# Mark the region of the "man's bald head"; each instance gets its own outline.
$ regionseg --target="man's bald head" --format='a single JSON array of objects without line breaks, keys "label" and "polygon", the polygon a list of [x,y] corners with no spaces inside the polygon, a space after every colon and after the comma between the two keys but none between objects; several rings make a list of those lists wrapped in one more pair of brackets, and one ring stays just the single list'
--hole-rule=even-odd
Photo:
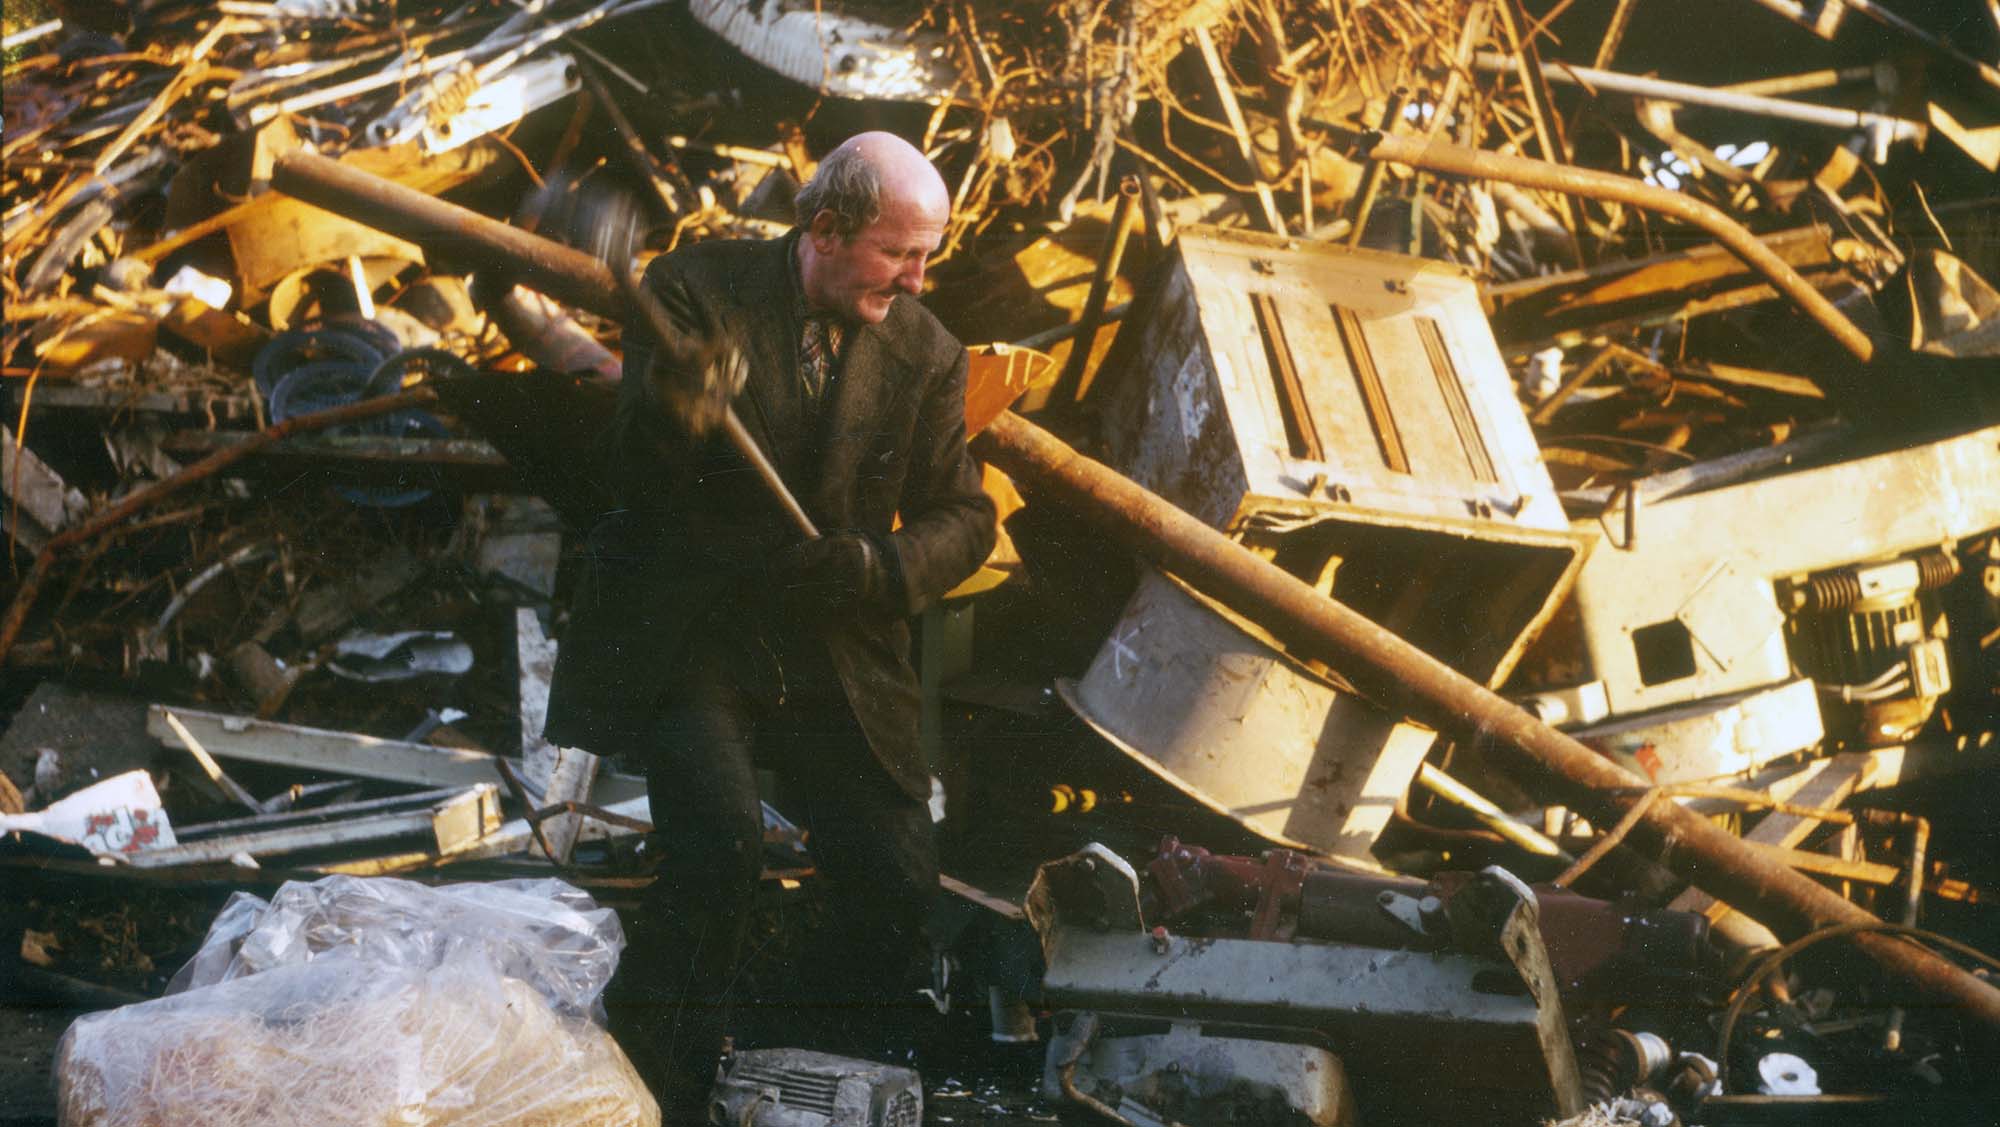
[{"label": "man's bald head", "polygon": [[837,232],[848,237],[879,218],[888,204],[914,206],[919,212],[943,222],[948,217],[949,197],[943,179],[922,152],[901,138],[888,132],[870,131],[848,138],[821,160],[813,177],[795,196],[795,216],[799,227],[811,227],[820,211],[832,211]]},{"label": "man's bald head", "polygon": [[828,154],[795,198],[795,212],[801,232],[799,267],[809,307],[860,323],[880,323],[898,293],[919,294],[926,258],[937,249],[949,217],[950,197],[941,176],[918,149],[891,133],[867,132],[848,139]]}]

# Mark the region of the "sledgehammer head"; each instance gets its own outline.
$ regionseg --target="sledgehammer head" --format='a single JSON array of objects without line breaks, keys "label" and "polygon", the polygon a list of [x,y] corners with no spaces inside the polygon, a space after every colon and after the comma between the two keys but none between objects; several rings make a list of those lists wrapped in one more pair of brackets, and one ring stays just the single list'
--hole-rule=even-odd
[{"label": "sledgehammer head", "polygon": [[633,271],[612,265],[630,309],[626,322],[629,330],[647,335],[655,342],[651,362],[641,377],[649,382],[652,396],[691,436],[702,437],[722,425],[733,400],[748,379],[748,365],[739,346],[727,331],[690,303],[687,308],[670,309],[660,295],[650,291]]}]

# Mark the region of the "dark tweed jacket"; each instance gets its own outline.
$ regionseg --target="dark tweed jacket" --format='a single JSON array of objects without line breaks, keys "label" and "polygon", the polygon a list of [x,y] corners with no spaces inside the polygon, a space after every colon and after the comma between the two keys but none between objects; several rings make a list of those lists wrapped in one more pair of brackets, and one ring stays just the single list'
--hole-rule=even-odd
[{"label": "dark tweed jacket", "polygon": [[[879,762],[912,797],[928,797],[928,775],[917,744],[918,690],[906,620],[976,569],[994,545],[995,511],[966,448],[964,417],[966,351],[916,300],[899,296],[884,323],[849,330],[837,379],[815,425],[809,423],[798,372],[801,305],[791,259],[796,233],[771,241],[708,241],[654,260],[645,283],[676,301],[693,303],[737,335],[750,363],[749,383],[736,401],[737,412],[819,528],[864,530],[891,548],[902,586],[886,603],[811,625]],[[584,569],[560,645],[545,732],[553,742],[602,753],[643,746],[656,702],[683,668],[691,632],[750,628],[730,620],[731,610],[756,599],[754,576],[773,550],[797,537],[751,468],[719,437],[690,443],[673,427],[644,377],[651,349],[629,344],[617,415],[599,455],[610,457],[619,504],[589,534]]]}]

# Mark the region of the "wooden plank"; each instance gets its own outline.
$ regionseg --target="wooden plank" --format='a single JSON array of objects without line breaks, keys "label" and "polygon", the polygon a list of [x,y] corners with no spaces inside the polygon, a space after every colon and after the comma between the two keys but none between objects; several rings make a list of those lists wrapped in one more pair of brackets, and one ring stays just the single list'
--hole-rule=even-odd
[{"label": "wooden plank", "polygon": [[1021,906],[996,895],[989,893],[955,877],[941,873],[939,879],[941,888],[946,891],[1007,919],[1020,921],[1027,919]]},{"label": "wooden plank", "polygon": [[216,836],[134,856],[134,864],[143,867],[221,862],[245,854],[255,857],[422,834],[429,836],[428,846],[440,855],[461,851],[500,827],[497,786],[483,782],[416,810],[363,815],[314,824],[291,825]]},{"label": "wooden plank", "polygon": [[[1753,850],[1775,861],[1806,873],[1868,884],[1880,887],[1894,887],[1906,882],[1909,873],[1904,867],[1819,853],[1751,843]],[[1925,893],[1945,899],[1967,903],[1979,903],[1991,900],[1991,896],[1979,887],[1965,881],[1931,874],[1925,881]]]},{"label": "wooden plank", "polygon": [[1233,88],[1228,79],[1212,36],[1206,27],[1198,26],[1193,29],[1193,35],[1203,63],[1210,77],[1216,95],[1235,139],[1237,151],[1249,180],[1253,185],[1260,210],[1269,229],[1279,235],[1287,234],[1286,226],[1278,209],[1270,185],[1264,181],[1253,151],[1248,128]]},{"label": "wooden plank", "polygon": [[[1793,805],[1831,811],[1837,809],[1866,784],[1877,762],[1869,753],[1849,752],[1815,762],[1813,775],[1788,801]],[[1802,815],[1773,812],[1766,815],[1743,839],[1749,843],[1787,849],[1795,847],[1824,823]],[[1679,911],[1699,911],[1716,920],[1734,909],[1697,888],[1689,888],[1668,905]]]},{"label": "wooden plank", "polygon": [[170,712],[162,711],[161,718],[183,747],[187,749],[213,784],[227,796],[254,812],[261,810],[259,802],[235,781],[223,771],[199,740]]},{"label": "wooden plank", "polygon": [[1804,377],[1721,363],[1695,361],[1676,365],[1671,368],[1676,373],[1735,386],[1771,392],[1799,398],[1824,399],[1824,392],[1814,383]]},{"label": "wooden plank", "polygon": [[[1539,276],[1488,288],[1483,294],[1493,314],[1491,327],[1504,346],[1523,346],[1586,330],[1605,334],[1625,325],[1675,317],[1689,302],[1712,302],[1718,308],[1742,299],[1724,297],[1736,293],[1759,301],[1775,298],[1775,292],[1730,253],[1713,243],[1689,250],[1645,259],[1612,261],[1589,269]],[[1829,238],[1816,228],[1806,227],[1759,236],[1768,248],[1809,277],[1836,267]]]}]

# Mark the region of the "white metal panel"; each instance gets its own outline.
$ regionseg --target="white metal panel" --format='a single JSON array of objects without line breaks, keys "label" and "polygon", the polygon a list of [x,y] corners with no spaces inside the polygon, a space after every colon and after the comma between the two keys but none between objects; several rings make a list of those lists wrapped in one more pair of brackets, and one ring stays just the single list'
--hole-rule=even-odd
[{"label": "white metal panel", "polygon": [[1633,631],[1679,617],[1697,591],[1764,618],[1779,613],[1772,580],[1932,547],[2000,527],[2000,425],[1934,443],[1645,504],[1638,513],[1636,550],[1625,550],[1622,508],[1575,527],[1600,539],[1577,580],[1575,594],[1594,676],[1604,681],[1613,713],[1641,711],[1790,680],[1791,666],[1782,635],[1775,632],[1725,666],[1700,645],[1694,646],[1694,674],[1649,685],[1641,678]]}]

